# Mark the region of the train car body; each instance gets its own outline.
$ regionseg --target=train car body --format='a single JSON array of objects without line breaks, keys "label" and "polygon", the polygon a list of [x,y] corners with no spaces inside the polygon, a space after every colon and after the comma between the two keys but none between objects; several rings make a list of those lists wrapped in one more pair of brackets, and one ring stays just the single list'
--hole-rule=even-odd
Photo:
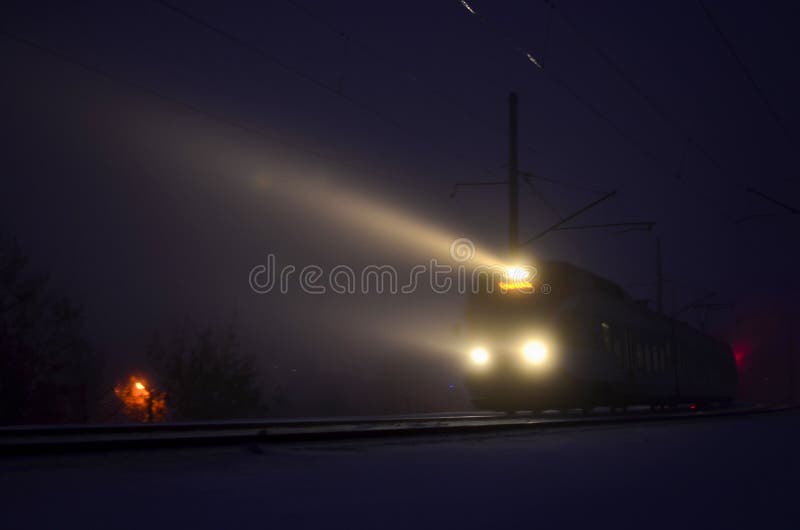
[{"label": "train car body", "polygon": [[589,409],[595,406],[622,407],[635,404],[670,405],[681,403],[724,403],[734,399],[737,382],[736,366],[730,347],[685,324],[648,309],[645,305],[636,302],[618,285],[565,262],[542,263],[530,290],[484,288],[470,296],[467,307],[468,363],[467,385],[477,408],[508,411],[577,408]]}]

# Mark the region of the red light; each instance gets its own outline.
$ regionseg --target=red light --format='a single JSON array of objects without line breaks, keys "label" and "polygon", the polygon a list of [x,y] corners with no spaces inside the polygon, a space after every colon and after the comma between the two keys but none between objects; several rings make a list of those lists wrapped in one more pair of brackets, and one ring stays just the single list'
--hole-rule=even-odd
[{"label": "red light", "polygon": [[693,403],[689,405],[689,409],[693,411],[697,409],[697,405]]},{"label": "red light", "polygon": [[740,342],[734,346],[733,350],[733,354],[735,362],[738,372],[742,373],[745,369],[747,363],[748,364],[748,360],[751,349],[749,343],[745,342]]},{"label": "red light", "polygon": [[742,363],[744,359],[744,353],[740,351],[738,351],[734,353],[735,363],[736,361],[737,366],[741,366]]}]

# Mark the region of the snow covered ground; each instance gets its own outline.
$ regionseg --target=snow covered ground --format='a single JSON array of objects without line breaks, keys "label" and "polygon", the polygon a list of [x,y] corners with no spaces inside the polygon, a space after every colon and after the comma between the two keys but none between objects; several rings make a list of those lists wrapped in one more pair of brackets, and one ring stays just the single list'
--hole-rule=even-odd
[{"label": "snow covered ground", "polygon": [[787,412],[705,421],[580,428],[561,428],[493,434],[345,442],[5,458],[0,459],[0,528],[120,528],[155,529],[331,527],[358,528],[672,528],[800,528],[800,412]]}]

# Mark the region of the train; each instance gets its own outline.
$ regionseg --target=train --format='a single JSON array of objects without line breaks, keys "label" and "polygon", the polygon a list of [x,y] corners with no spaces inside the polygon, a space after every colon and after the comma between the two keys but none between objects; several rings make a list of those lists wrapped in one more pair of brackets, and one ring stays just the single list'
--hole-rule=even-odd
[{"label": "train", "polygon": [[466,308],[466,385],[473,404],[479,409],[513,412],[523,410],[582,409],[585,413],[600,405],[623,410],[632,405],[648,405],[653,408],[666,408],[687,404],[693,407],[730,404],[735,397],[737,385],[737,368],[731,348],[685,323],[650,309],[646,303],[635,300],[618,284],[566,262],[550,261],[537,264],[534,277],[503,284],[487,280],[468,297]]}]

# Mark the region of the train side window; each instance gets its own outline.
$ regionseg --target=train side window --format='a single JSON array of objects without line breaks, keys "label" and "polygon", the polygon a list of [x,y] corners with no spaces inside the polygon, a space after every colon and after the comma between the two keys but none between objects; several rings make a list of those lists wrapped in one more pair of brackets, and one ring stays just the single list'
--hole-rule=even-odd
[{"label": "train side window", "polygon": [[625,328],[622,335],[623,364],[626,370],[632,368],[632,362],[631,358],[632,354],[632,338],[631,333],[629,329]]},{"label": "train side window", "polygon": [[670,370],[673,366],[672,361],[671,347],[669,342],[667,342],[665,346],[665,368]]},{"label": "train side window", "polygon": [[644,366],[644,362],[642,346],[641,342],[636,342],[636,368],[638,371],[642,371]]},{"label": "train side window", "polygon": [[658,352],[658,348],[657,344],[653,344],[651,345],[653,373],[658,373],[659,369]]},{"label": "train side window", "polygon": [[660,373],[661,369],[660,358],[660,349],[659,344],[655,343],[652,347],[653,355],[653,371],[656,373]]},{"label": "train side window", "polygon": [[664,371],[663,345],[660,341],[656,344],[657,356],[657,371],[660,373]]},{"label": "train side window", "polygon": [[642,347],[642,371],[646,373],[649,371],[648,368],[648,353],[647,344],[643,342]]},{"label": "train side window", "polygon": [[653,358],[653,373],[658,373],[658,344],[651,344],[650,347],[650,351],[652,352]]},{"label": "train side window", "polygon": [[611,344],[611,332],[610,325],[606,322],[601,322],[602,336],[603,343],[605,351],[609,353],[612,351]]},{"label": "train side window", "polygon": [[662,346],[660,343],[655,345],[655,372],[659,373],[663,372],[663,353]]},{"label": "train side window", "polygon": [[650,351],[651,363],[653,373],[658,373],[658,347],[654,344],[650,344]]}]

